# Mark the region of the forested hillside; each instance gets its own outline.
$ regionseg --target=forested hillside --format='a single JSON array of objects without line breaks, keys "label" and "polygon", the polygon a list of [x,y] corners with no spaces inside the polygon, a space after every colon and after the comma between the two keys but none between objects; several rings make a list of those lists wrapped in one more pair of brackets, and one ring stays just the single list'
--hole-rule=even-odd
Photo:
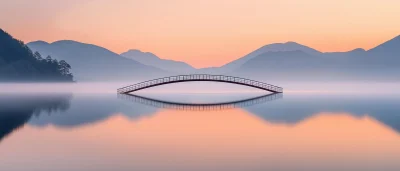
[{"label": "forested hillside", "polygon": [[15,39],[4,30],[0,29],[0,81],[5,82],[32,82],[55,81],[66,82],[73,81],[73,76],[70,72],[71,67],[66,61],[53,59],[49,56],[43,57],[37,52],[33,53],[22,41]]}]

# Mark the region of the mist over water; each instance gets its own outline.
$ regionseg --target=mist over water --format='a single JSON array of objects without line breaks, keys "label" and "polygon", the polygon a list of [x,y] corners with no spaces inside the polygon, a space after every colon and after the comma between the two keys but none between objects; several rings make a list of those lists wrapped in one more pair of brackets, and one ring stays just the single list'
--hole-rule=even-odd
[{"label": "mist over water", "polygon": [[[324,170],[332,171],[341,170],[351,171],[378,170],[397,171],[400,166],[398,162],[400,155],[400,99],[397,83],[275,83],[285,89],[281,97],[260,101],[229,104],[229,102],[252,98],[268,94],[268,92],[242,86],[218,83],[204,82],[174,84],[156,87],[137,92],[134,94],[161,101],[155,102],[122,98],[116,94],[116,89],[136,82],[114,83],[33,84],[0,84],[0,170],[17,171],[26,169],[46,171],[55,170],[176,170],[213,170],[217,171],[248,170],[281,170],[286,171],[309,170],[315,171]],[[224,106],[195,106],[204,103],[209,104],[228,103]],[[186,103],[183,105],[171,104],[167,102]]]},{"label": "mist over water", "polygon": [[[355,94],[400,94],[400,90],[397,88],[400,86],[400,82],[266,82],[284,88],[284,93],[320,93],[327,94],[325,93],[348,94],[348,93]],[[140,82],[141,81],[132,81],[130,82],[94,82],[72,83],[4,83],[0,84],[0,93],[55,93],[59,92],[82,93],[116,93],[116,89]],[[228,93],[232,94],[241,93],[262,93],[265,91],[239,85],[235,85],[223,83],[207,82],[183,82],[185,83],[173,84],[169,84],[142,90],[138,94],[147,93],[151,94],[168,93]]]}]

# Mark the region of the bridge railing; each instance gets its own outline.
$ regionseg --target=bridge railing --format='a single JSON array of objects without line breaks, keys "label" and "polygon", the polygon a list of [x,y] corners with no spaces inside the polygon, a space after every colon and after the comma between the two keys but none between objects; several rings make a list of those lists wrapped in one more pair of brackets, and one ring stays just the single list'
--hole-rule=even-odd
[{"label": "bridge railing", "polygon": [[282,92],[283,88],[265,83],[253,80],[242,78],[230,76],[218,75],[198,74],[195,74],[191,75],[183,75],[173,76],[155,79],[139,83],[121,88],[116,91],[119,93],[123,93],[130,92],[145,88],[151,86],[162,84],[169,82],[178,82],[182,81],[199,80],[222,81],[227,82],[231,82],[254,86],[277,92]]}]

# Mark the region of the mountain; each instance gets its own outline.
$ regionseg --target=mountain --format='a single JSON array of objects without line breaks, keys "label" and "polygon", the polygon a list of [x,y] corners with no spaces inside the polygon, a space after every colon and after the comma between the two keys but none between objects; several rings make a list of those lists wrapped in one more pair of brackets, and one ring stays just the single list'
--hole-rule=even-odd
[{"label": "mountain", "polygon": [[178,61],[162,59],[152,53],[148,52],[143,52],[139,50],[130,50],[121,54],[120,55],[127,58],[132,59],[141,63],[147,65],[162,69],[164,70],[183,74],[183,73],[194,72],[195,68],[186,63]]},{"label": "mountain", "polygon": [[[375,81],[388,80],[399,80],[400,68],[400,38],[399,36],[378,46],[368,51],[360,48],[345,52],[316,53],[316,52],[306,48],[302,50],[290,51],[266,52],[247,60],[233,71],[227,74],[234,75],[256,79],[295,80],[327,80],[371,80]],[[243,58],[236,61],[244,62]],[[256,54],[254,52],[249,54]]]},{"label": "mountain", "polygon": [[[215,67],[196,69],[187,64],[182,62],[162,59],[152,53],[135,50],[131,50],[120,55],[98,46],[71,41],[59,41],[50,44],[42,41],[34,42],[28,44],[29,47],[42,53],[51,55],[57,59],[64,59],[71,63],[73,67],[73,72],[76,73],[78,80],[108,80],[115,77],[122,79],[138,78],[149,77],[168,75],[174,75],[184,73],[225,74],[257,79],[306,80],[331,80],[335,81],[342,80],[368,80],[372,81],[389,80],[399,80],[398,76],[400,73],[400,36],[398,36],[368,51],[359,48],[346,52],[333,52],[323,53],[309,47],[293,42],[269,44],[262,47],[252,52],[245,56],[220,67]],[[0,64],[5,62],[0,59]]]},{"label": "mountain", "polygon": [[383,65],[385,65],[391,67],[399,67],[400,65],[400,35],[376,47],[369,50],[368,51],[369,56],[371,61],[378,64]]},{"label": "mountain", "polygon": [[1,29],[0,30],[0,81],[26,82],[51,81],[60,81],[65,82],[72,81],[73,77],[69,70],[71,67],[67,62],[63,60],[59,61],[52,59],[49,55],[47,58],[43,59],[41,55],[37,53],[34,54],[23,42],[13,38],[13,37]]},{"label": "mountain", "polygon": [[262,54],[268,52],[276,52],[297,51],[302,51],[311,55],[315,55],[316,56],[322,54],[322,53],[316,50],[306,46],[293,42],[288,42],[286,43],[277,43],[266,45],[252,52],[247,55],[229,63],[222,66],[218,69],[217,68],[216,72],[223,73],[230,72],[238,68],[249,60]]},{"label": "mountain", "polygon": [[[255,70],[255,71],[260,69],[265,70],[276,70],[284,68],[286,72],[287,71],[297,70],[303,68],[318,67],[321,62],[322,62],[321,58],[311,55],[299,50],[295,51],[277,52],[267,52],[257,56],[249,60],[238,69],[247,70]],[[318,68],[313,68],[316,69]]]},{"label": "mountain", "polygon": [[360,48],[356,48],[356,49],[350,51],[344,52],[327,52],[322,54],[325,56],[334,56],[342,58],[348,58],[356,56],[365,56],[367,52],[365,49]]},{"label": "mountain", "polygon": [[73,68],[73,72],[76,77],[76,80],[81,81],[96,81],[119,80],[142,80],[151,78],[155,76],[161,76],[169,73],[160,69],[142,64],[134,60],[123,57],[105,48],[90,44],[87,44],[69,40],[64,40],[60,41],[57,41],[53,43],[48,43],[43,41],[39,41],[28,43],[28,47],[32,49],[32,51],[37,51],[43,54],[50,55],[57,59],[62,60],[60,59],[67,60]]},{"label": "mountain", "polygon": [[[248,78],[252,78],[265,81],[263,78],[268,79],[288,78],[295,79],[302,79],[306,77],[315,76],[321,76],[328,73],[326,72],[331,68],[324,64],[324,62],[332,60],[318,56],[311,55],[299,50],[294,51],[268,52],[259,55],[249,60],[243,64],[237,69],[229,73],[229,75],[235,75]],[[328,62],[331,64],[333,62]]]},{"label": "mountain", "polygon": [[400,35],[398,35],[398,36],[388,41],[383,43],[383,44],[376,46],[378,47],[373,48],[367,52],[374,54],[386,54],[386,56],[391,56],[396,55],[400,53]]}]

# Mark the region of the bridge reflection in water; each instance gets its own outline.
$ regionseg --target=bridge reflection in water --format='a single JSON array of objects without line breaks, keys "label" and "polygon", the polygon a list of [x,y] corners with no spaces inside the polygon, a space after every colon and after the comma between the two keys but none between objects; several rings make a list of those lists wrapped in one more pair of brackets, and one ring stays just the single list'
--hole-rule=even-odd
[{"label": "bridge reflection in water", "polygon": [[241,108],[254,105],[263,103],[279,99],[283,97],[283,93],[274,93],[252,98],[241,100],[227,102],[215,103],[187,103],[173,102],[155,99],[150,98],[131,94],[118,94],[118,98],[129,101],[151,106],[158,108],[178,110],[193,111],[203,111],[224,110],[236,108]]}]

